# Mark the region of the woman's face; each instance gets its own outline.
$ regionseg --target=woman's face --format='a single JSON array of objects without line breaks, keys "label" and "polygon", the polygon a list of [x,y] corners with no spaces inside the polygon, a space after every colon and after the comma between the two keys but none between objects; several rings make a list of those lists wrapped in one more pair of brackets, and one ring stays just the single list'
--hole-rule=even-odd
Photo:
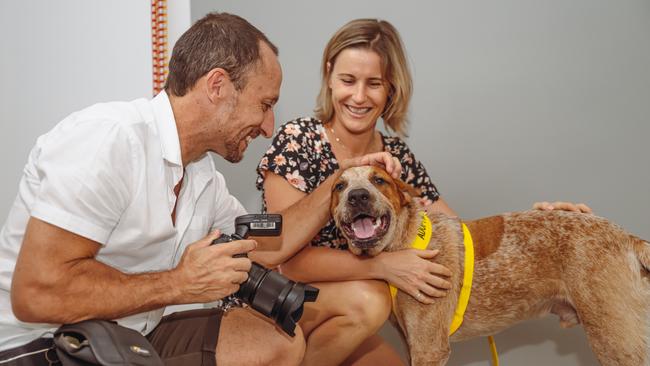
[{"label": "woman's face", "polygon": [[365,132],[370,128],[374,129],[376,123],[383,111],[387,101],[388,93],[388,81],[383,79],[381,67],[381,60],[378,54],[373,51],[365,49],[349,48],[339,53],[333,66],[330,71],[329,86],[332,92],[332,102],[334,109],[334,120],[339,123],[346,129],[353,133]]}]

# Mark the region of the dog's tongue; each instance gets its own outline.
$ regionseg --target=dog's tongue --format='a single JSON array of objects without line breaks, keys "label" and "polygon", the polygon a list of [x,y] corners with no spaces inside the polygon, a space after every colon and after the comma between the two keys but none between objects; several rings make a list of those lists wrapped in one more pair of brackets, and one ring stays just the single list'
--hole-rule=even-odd
[{"label": "dog's tongue", "polygon": [[355,220],[352,224],[352,228],[356,237],[360,239],[363,239],[371,237],[374,235],[375,229],[373,222],[371,218],[366,217],[361,219]]}]

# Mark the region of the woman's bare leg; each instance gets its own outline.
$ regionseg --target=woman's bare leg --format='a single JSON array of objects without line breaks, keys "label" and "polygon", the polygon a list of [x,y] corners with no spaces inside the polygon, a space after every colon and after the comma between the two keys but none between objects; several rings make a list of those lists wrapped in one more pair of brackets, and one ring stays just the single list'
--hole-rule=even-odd
[{"label": "woman's bare leg", "polygon": [[396,349],[383,339],[378,333],[366,339],[344,362],[342,365],[347,366],[374,366],[378,365],[387,366],[404,366],[404,363]]},{"label": "woman's bare leg", "polygon": [[340,365],[368,338],[376,333],[388,317],[391,308],[390,297],[386,283],[382,281],[370,280],[350,281],[321,283],[313,284],[320,289],[318,300],[313,303],[306,303],[304,313],[300,323],[306,338],[306,350],[302,365]]}]

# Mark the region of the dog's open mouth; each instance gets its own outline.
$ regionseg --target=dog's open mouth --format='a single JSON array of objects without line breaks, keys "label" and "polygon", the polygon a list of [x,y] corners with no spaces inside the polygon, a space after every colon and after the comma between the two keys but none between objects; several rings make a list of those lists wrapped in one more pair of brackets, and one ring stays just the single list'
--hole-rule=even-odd
[{"label": "dog's open mouth", "polygon": [[380,217],[379,218],[364,214],[359,214],[353,218],[352,222],[348,223],[343,223],[342,227],[344,232],[353,245],[362,249],[373,247],[385,234],[390,224],[390,216],[387,214]]}]

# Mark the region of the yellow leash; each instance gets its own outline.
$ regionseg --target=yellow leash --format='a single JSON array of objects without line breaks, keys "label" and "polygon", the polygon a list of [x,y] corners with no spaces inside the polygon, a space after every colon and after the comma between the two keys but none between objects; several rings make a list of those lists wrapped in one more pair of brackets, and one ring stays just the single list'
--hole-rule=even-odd
[{"label": "yellow leash", "polygon": [[[451,336],[462,325],[463,319],[471,293],[474,268],[474,247],[471,233],[465,224],[461,222],[464,236],[464,243],[465,253],[463,282],[460,292],[457,306],[451,324],[449,334]],[[423,250],[427,248],[432,234],[432,226],[427,214],[423,211],[419,213],[421,216],[421,222],[416,237],[411,245],[412,248]],[[493,337],[489,335],[488,340],[491,353],[493,366],[499,366],[498,354],[496,349],[496,345]],[[390,284],[390,291],[394,305],[397,292],[397,288]]]},{"label": "yellow leash", "polygon": [[488,341],[491,353],[492,366],[499,366],[499,362],[498,355],[496,347],[496,344],[494,339],[493,336],[488,336]]}]

